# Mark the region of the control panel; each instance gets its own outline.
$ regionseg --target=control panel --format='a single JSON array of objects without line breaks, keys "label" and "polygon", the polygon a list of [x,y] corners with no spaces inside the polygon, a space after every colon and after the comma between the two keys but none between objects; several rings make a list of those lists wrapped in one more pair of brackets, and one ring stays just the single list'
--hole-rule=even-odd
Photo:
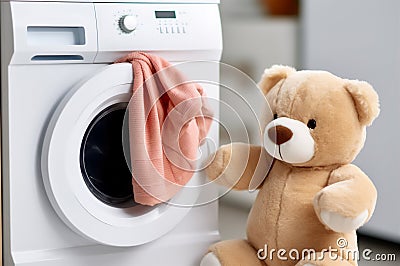
[{"label": "control panel", "polygon": [[[219,10],[217,3],[120,3],[98,2],[79,3],[67,2],[28,2],[10,1],[12,16],[14,22],[9,30],[14,32],[14,53],[12,57],[12,64],[29,63],[41,64],[51,62],[58,63],[62,62],[81,63],[110,63],[132,51],[150,51],[166,58],[180,61],[202,59],[219,60],[222,49],[222,37]],[[21,32],[21,28],[26,30]]]},{"label": "control panel", "polygon": [[[119,8],[114,14],[113,24],[119,35],[126,34],[133,34],[137,30],[144,28],[148,28],[149,25],[154,25],[153,30],[161,34],[187,34],[188,22],[185,18],[188,12],[179,8],[171,8],[167,10],[165,8],[145,10],[138,8]],[[148,21],[150,17],[154,18],[152,22]]]},{"label": "control panel", "polygon": [[162,34],[185,34],[187,30],[188,23],[184,19],[186,13],[185,11],[181,11],[177,14],[176,15],[177,12],[173,10],[169,10],[171,11],[155,11],[155,15],[157,23],[157,30]]},{"label": "control panel", "polygon": [[220,53],[222,49],[221,26],[218,5],[214,4],[151,4],[129,3],[94,3],[95,8],[98,38],[98,44],[99,52],[96,58],[96,62],[109,61],[109,52],[113,52],[113,56],[123,55],[130,51],[171,51],[180,51],[179,54],[185,55],[184,51],[190,51],[192,58],[194,51],[198,51],[199,57],[205,58],[204,52],[214,58]]}]

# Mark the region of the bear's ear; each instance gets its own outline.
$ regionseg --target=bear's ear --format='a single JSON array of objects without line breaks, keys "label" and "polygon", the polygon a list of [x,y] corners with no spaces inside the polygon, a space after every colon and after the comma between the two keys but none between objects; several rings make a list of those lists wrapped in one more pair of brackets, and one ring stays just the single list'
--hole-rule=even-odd
[{"label": "bear's ear", "polygon": [[294,68],[287,66],[278,65],[274,65],[270,68],[266,68],[264,72],[260,81],[258,85],[263,93],[266,94],[281,80],[286,78],[291,74],[297,72]]},{"label": "bear's ear", "polygon": [[380,111],[379,106],[379,100],[378,96],[376,92],[370,84],[364,81],[353,80],[349,80],[345,85],[345,89],[349,92],[354,101],[360,123],[367,126],[371,125],[374,119],[378,116]]}]

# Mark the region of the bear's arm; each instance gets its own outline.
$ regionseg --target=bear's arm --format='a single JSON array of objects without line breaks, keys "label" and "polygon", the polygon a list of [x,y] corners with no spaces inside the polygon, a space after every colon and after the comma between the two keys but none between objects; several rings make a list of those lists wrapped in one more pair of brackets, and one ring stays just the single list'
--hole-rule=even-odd
[{"label": "bear's arm", "polygon": [[213,156],[211,164],[207,167],[206,172],[209,179],[214,180],[219,184],[238,190],[255,189],[259,188],[268,172],[268,170],[273,160],[273,158],[269,156],[263,147],[242,143],[232,143],[220,147]]},{"label": "bear's arm", "polygon": [[350,164],[338,168],[331,172],[327,186],[320,191],[314,198],[314,208],[321,222],[334,231],[346,233],[357,229],[368,221],[371,217],[374,210],[377,198],[377,192],[374,185],[367,175],[354,165]]}]

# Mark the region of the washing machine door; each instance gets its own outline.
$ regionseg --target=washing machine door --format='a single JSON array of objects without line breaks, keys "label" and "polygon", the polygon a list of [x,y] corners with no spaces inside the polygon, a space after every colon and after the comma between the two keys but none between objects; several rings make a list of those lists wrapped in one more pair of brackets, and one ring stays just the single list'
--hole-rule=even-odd
[{"label": "washing machine door", "polygon": [[[131,97],[131,89],[133,77],[131,64],[123,63],[108,66],[70,91],[61,102],[51,119],[44,140],[42,155],[42,173],[46,191],[52,205],[59,216],[68,226],[81,235],[102,244],[117,246],[133,246],[143,244],[155,240],[174,228],[191,208],[175,206],[170,204],[161,204],[151,207],[136,204],[132,199],[131,175],[126,162],[122,147],[123,139],[122,127],[126,107]],[[175,196],[176,202],[195,203],[197,198],[196,190],[182,190]],[[194,187],[203,182],[203,177],[196,173],[186,186]]]}]

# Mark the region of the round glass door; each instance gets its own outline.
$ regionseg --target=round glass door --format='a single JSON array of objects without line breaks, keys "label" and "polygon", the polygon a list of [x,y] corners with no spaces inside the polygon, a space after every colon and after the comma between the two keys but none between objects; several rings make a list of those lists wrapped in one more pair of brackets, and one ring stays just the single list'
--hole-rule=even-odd
[{"label": "round glass door", "polygon": [[[131,246],[140,245],[154,240],[171,231],[184,217],[191,208],[181,207],[170,204],[159,204],[153,207],[136,204],[133,200],[131,176],[127,163],[131,159],[124,157],[122,143],[128,143],[125,138],[129,135],[122,130],[126,107],[131,97],[131,89],[133,77],[131,64],[123,63],[106,66],[97,73],[70,91],[61,102],[50,120],[43,142],[41,165],[44,184],[48,197],[54,209],[62,221],[81,236],[102,244],[116,246]],[[192,191],[182,191],[174,197],[179,201],[194,202],[198,199]],[[194,175],[187,185],[197,187],[201,184],[200,177]]]},{"label": "round glass door", "polygon": [[123,127],[127,103],[118,103],[108,107],[100,112],[93,120],[86,131],[81,145],[80,158],[80,165],[84,181],[93,195],[106,204],[117,207],[130,207],[136,205],[133,199],[132,176],[129,168],[127,164],[130,160],[125,158],[123,144],[129,144],[128,137],[124,142],[122,137]]}]

